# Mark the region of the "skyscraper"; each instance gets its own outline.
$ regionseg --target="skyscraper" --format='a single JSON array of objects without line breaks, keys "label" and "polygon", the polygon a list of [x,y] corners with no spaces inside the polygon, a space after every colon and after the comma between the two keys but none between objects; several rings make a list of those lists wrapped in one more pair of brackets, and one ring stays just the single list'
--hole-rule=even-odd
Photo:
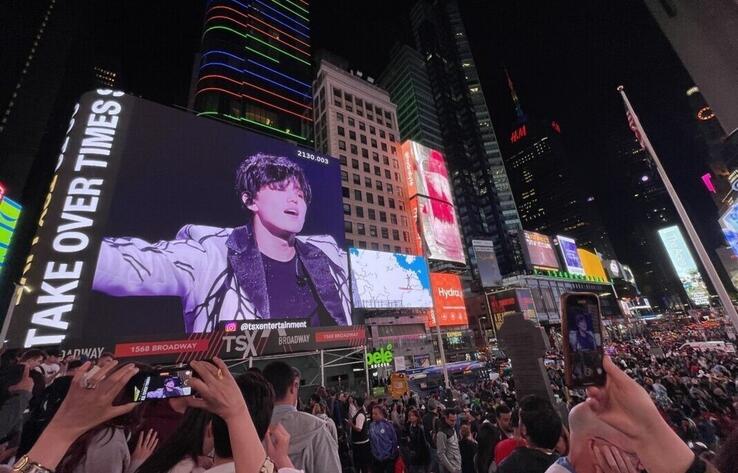
[{"label": "skyscraper", "polygon": [[199,115],[215,117],[280,138],[306,144],[311,142],[312,121],[311,56],[308,1],[304,0],[285,0],[281,2],[262,0],[215,0],[210,2],[205,14],[201,48],[196,65],[198,78],[192,103]]},{"label": "skyscraper", "polygon": [[595,203],[595,198],[585,191],[586,183],[578,181],[569,162],[561,137],[561,126],[554,120],[544,120],[532,119],[525,115],[512,82],[508,75],[508,83],[515,108],[516,116],[509,144],[510,156],[504,159],[523,229],[550,235],[560,234],[574,238],[578,246],[596,250],[608,259],[614,258],[614,250]]},{"label": "skyscraper", "polygon": [[315,95],[315,128],[316,150],[340,158],[346,239],[347,245],[376,250],[412,253],[413,243],[411,237],[407,196],[404,191],[405,183],[404,167],[400,163],[400,145],[395,104],[390,101],[389,93],[363,78],[322,58],[314,85]]},{"label": "skyscraper", "polygon": [[417,47],[425,61],[442,133],[443,147],[449,168],[467,254],[472,250],[471,239],[493,239],[502,273],[518,270],[522,263],[520,252],[516,250],[516,233],[521,225],[502,158],[458,6],[456,1],[420,0],[412,7],[411,24]]},{"label": "skyscraper", "polygon": [[416,50],[407,45],[396,44],[393,48],[390,55],[390,61],[378,79],[378,83],[389,92],[392,102],[397,105],[399,130],[402,140],[413,140],[433,149],[443,151],[443,141],[430,83],[423,58]]}]

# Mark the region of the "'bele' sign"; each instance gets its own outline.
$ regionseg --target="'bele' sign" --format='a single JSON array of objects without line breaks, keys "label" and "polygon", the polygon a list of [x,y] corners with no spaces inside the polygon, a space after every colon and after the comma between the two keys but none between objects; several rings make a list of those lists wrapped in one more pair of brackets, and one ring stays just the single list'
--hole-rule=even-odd
[{"label": "'bele' sign", "polygon": [[393,354],[393,348],[391,343],[386,345],[386,347],[378,349],[370,353],[366,353],[366,363],[369,368],[374,368],[390,366],[394,359]]}]

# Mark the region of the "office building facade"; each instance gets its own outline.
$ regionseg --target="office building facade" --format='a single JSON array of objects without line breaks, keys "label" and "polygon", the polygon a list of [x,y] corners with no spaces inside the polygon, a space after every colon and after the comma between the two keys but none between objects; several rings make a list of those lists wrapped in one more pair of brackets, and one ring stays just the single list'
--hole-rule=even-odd
[{"label": "office building facade", "polygon": [[430,83],[423,58],[418,51],[407,45],[394,45],[390,55],[390,61],[378,79],[379,85],[389,92],[392,102],[397,105],[397,113],[398,125],[402,141],[411,140],[433,149],[443,152],[443,141]]},{"label": "office building facade", "polygon": [[384,251],[412,253],[414,247],[411,233],[404,169],[400,161],[400,136],[397,124],[396,108],[386,91],[353,73],[323,59],[320,63],[316,79],[313,85],[315,92],[314,108],[316,149],[341,160],[341,172],[346,242],[348,246]]},{"label": "office building facade", "polygon": [[518,270],[522,265],[522,258],[516,243],[520,222],[499,147],[457,3],[453,1],[440,1],[420,0],[411,9],[411,24],[417,48],[425,62],[442,134],[443,148],[451,177],[468,260],[473,239],[489,239],[494,241],[499,264],[503,274]]},{"label": "office building facade", "polygon": [[205,15],[201,49],[196,60],[197,80],[191,103],[199,115],[217,118],[270,135],[302,144],[311,144],[312,120],[312,72],[308,2],[304,0],[284,2],[272,2],[265,0],[216,0],[209,2]]}]

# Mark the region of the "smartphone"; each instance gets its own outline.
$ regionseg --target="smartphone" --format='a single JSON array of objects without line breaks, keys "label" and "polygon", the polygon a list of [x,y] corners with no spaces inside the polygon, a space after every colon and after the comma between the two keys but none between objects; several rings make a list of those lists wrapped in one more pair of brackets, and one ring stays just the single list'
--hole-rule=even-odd
[{"label": "smartphone", "polygon": [[566,384],[571,388],[579,388],[587,386],[599,386],[604,385],[606,377],[603,365],[603,345],[601,311],[599,297],[593,293],[565,293],[561,295],[562,325],[562,338],[563,346]]},{"label": "smartphone", "polygon": [[141,371],[129,380],[126,387],[126,398],[132,402],[139,402],[154,399],[164,399],[188,396],[192,395],[193,391],[190,385],[190,381],[193,373],[191,369],[187,368],[181,369],[171,369],[151,370]]}]

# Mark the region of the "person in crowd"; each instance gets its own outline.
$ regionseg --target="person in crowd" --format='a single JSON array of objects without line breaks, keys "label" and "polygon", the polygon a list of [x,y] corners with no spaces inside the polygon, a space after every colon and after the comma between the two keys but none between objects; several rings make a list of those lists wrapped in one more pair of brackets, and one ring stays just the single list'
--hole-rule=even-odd
[{"label": "person in crowd", "polygon": [[370,446],[372,457],[372,473],[394,473],[395,460],[397,459],[399,446],[397,436],[393,424],[387,420],[385,407],[381,405],[375,405],[372,409],[372,421],[369,426],[369,432]]},{"label": "person in crowd", "polygon": [[153,430],[157,433],[160,443],[166,443],[176,432],[180,423],[191,404],[191,397],[176,397],[167,399],[156,399],[148,400],[142,404],[141,409],[142,424],[140,428],[142,431]]},{"label": "person in crowd", "polygon": [[61,351],[57,349],[51,349],[46,351],[47,356],[40,366],[40,369],[45,379],[45,386],[49,386],[60,373],[62,369],[61,360]]},{"label": "person in crowd", "polygon": [[391,421],[397,431],[401,431],[404,425],[405,421],[405,417],[403,405],[401,402],[395,402],[392,407],[391,414]]},{"label": "person in crowd", "polygon": [[369,473],[372,459],[371,456],[370,442],[368,432],[370,420],[364,407],[365,402],[363,398],[350,396],[349,399],[350,405],[355,406],[356,410],[355,414],[350,418],[345,421],[350,431],[354,466],[356,473]]},{"label": "person in crowd", "polygon": [[335,441],[338,442],[338,438],[336,425],[333,420],[327,414],[327,407],[325,401],[321,400],[313,405],[312,410],[312,414],[322,420],[326,422],[331,433]]},{"label": "person in crowd", "polygon": [[46,357],[46,353],[44,351],[37,349],[29,349],[20,356],[19,363],[29,367],[29,375],[33,381],[32,398],[29,404],[33,409],[37,405],[46,386],[46,380],[40,368]]},{"label": "person in crowd", "polygon": [[519,447],[526,445],[526,441],[522,437],[519,420],[519,409],[515,409],[512,413],[511,418],[511,426],[513,429],[513,437],[502,440],[495,445],[494,454],[494,460],[495,472],[497,466],[501,464],[513,451]]},{"label": "person in crowd", "polygon": [[[87,431],[112,419],[128,414],[137,406],[134,402],[116,406],[114,401],[130,378],[139,371],[133,363],[111,373],[117,361],[94,373],[89,373],[90,363],[86,362],[73,378],[69,394],[57,413],[28,454],[20,458],[15,466],[16,471],[32,471],[40,473],[48,473],[55,471],[69,449]],[[192,379],[191,384],[201,397],[192,401],[194,407],[207,410],[224,420],[227,426],[233,458],[231,462],[221,464],[211,469],[211,473],[256,473],[262,471],[276,471],[280,473],[299,473],[291,465],[287,452],[289,437],[284,429],[271,429],[264,444],[258,435],[240,388],[222,360],[215,358],[212,363],[195,361],[190,364],[202,379]],[[112,471],[107,467],[99,471]]]},{"label": "person in crowd", "polygon": [[331,432],[327,422],[312,415],[297,410],[297,405],[300,383],[300,372],[296,369],[281,361],[275,361],[265,367],[263,374],[273,387],[275,392],[275,404],[271,421],[273,425],[281,424],[290,436],[289,455],[296,468],[305,470],[306,473],[340,473],[341,469],[337,443]]},{"label": "person in crowd", "polygon": [[561,419],[548,400],[530,394],[521,400],[519,413],[521,434],[526,442],[526,446],[516,448],[499,466],[498,471],[502,473],[544,473],[548,467],[558,459],[555,449],[561,435],[562,425]]},{"label": "person in crowd", "polygon": [[137,469],[135,473],[202,473],[213,466],[214,444],[211,413],[202,409],[190,408],[186,412],[176,430],[166,442],[162,442],[159,448]]},{"label": "person in crowd", "polygon": [[437,400],[433,398],[430,398],[427,403],[427,410],[422,419],[423,427],[426,435],[426,439],[429,446],[430,460],[429,471],[434,473],[439,471],[439,467],[436,448],[435,435],[440,424],[439,409],[439,404]]},{"label": "person in crowd", "polygon": [[478,473],[489,473],[497,467],[494,463],[494,451],[495,447],[498,443],[496,439],[496,429],[490,422],[486,421],[481,423],[477,435],[477,440],[478,444],[477,451],[477,455],[475,459],[475,468]]},{"label": "person in crowd", "polygon": [[459,448],[461,456],[462,466],[462,473],[476,473],[474,461],[477,454],[478,446],[476,440],[473,438],[470,425],[465,423],[461,425],[459,434],[461,438],[459,442]]},{"label": "person in crowd", "polygon": [[31,400],[34,383],[30,376],[30,366],[21,364],[14,364],[3,370],[3,374],[0,380],[0,444],[8,441],[10,437],[19,433],[22,426],[23,414]]},{"label": "person in crowd", "polygon": [[455,428],[458,415],[456,409],[447,409],[444,413],[437,432],[436,433],[436,447],[438,462],[441,473],[461,473],[462,469],[460,448],[459,447],[459,439]]},{"label": "person in crowd", "polygon": [[430,462],[430,456],[429,447],[423,425],[420,419],[418,410],[415,408],[409,408],[407,416],[407,420],[403,434],[403,442],[405,446],[405,463],[408,473],[426,473],[428,467]]}]

